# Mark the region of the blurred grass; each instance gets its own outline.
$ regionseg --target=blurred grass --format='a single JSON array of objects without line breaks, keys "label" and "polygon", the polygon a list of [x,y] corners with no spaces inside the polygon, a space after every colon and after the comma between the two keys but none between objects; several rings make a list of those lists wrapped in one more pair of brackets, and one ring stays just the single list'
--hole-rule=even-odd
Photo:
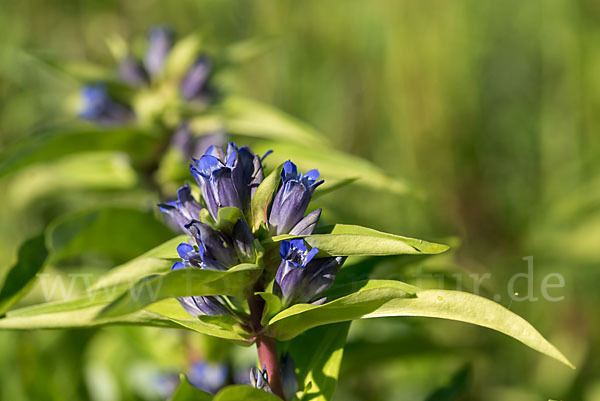
[{"label": "blurred grass", "polygon": [[[384,363],[361,376],[343,375],[338,399],[421,399],[448,384],[464,362],[473,362],[475,372],[466,392],[458,399],[513,400],[570,399],[597,400],[600,344],[600,323],[597,313],[600,252],[597,242],[600,237],[600,74],[600,3],[592,0],[420,1],[351,0],[346,2],[308,0],[304,1],[116,1],[66,0],[58,2],[0,0],[0,150],[39,129],[72,120],[63,101],[77,89],[76,83],[63,80],[33,62],[24,52],[43,51],[62,58],[113,65],[105,40],[115,32],[129,38],[141,35],[154,23],[170,22],[182,35],[197,30],[205,34],[214,47],[252,38],[271,39],[271,49],[241,68],[225,82],[235,92],[270,103],[320,129],[340,148],[371,160],[391,174],[401,175],[425,190],[426,200],[402,199],[349,186],[318,200],[330,209],[322,217],[423,238],[458,236],[463,240],[454,261],[472,273],[493,273],[486,285],[492,293],[504,293],[510,275],[526,270],[525,256],[534,255],[537,291],[544,274],[557,271],[565,276],[564,302],[513,303],[510,308],[528,319],[573,359],[579,370],[573,373],[495,334],[453,323],[417,321],[423,331],[438,337],[449,349],[487,343],[475,356],[421,356]],[[21,386],[17,385],[3,351],[0,399],[21,399],[32,360],[20,357]],[[11,219],[10,229],[3,233],[2,255],[12,257],[6,253],[32,230],[30,225]],[[0,181],[2,192],[9,187],[9,178]],[[50,394],[38,394],[34,399],[52,399]],[[366,382],[368,391],[352,391]],[[45,210],[43,197],[36,210]],[[10,390],[13,398],[1,396]]]}]

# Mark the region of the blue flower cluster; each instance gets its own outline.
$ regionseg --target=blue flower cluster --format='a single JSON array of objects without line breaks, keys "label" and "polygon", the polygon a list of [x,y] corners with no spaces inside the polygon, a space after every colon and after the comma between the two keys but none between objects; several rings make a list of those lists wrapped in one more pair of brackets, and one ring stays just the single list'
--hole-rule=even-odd
[{"label": "blue flower cluster", "polygon": [[[230,142],[225,150],[212,145],[201,158],[192,160],[190,170],[200,189],[201,203],[194,198],[188,184],[179,189],[176,200],[158,205],[160,210],[169,215],[173,222],[185,233],[190,236],[190,242],[180,244],[177,250],[181,260],[175,263],[171,269],[193,268],[225,270],[242,263],[256,263],[260,245],[258,234],[274,236],[284,234],[303,236],[312,234],[321,215],[321,208],[305,215],[315,189],[323,183],[316,169],[302,174],[290,160],[284,164],[281,175],[281,183],[274,196],[264,227],[253,232],[248,224],[253,196],[264,179],[263,157],[258,157],[248,146],[239,147]],[[283,308],[298,303],[319,303],[325,300],[320,295],[331,286],[340,267],[345,259],[341,257],[320,257],[318,248],[310,249],[301,237],[282,241],[279,252],[281,259],[273,284],[273,293],[281,298]],[[229,299],[223,296],[192,296],[178,299],[184,307],[192,316],[233,314]],[[217,221],[220,208],[238,208],[240,216],[228,233],[220,230],[208,220]]]},{"label": "blue flower cluster", "polygon": [[[174,43],[174,33],[169,27],[154,27],[149,33],[147,49],[142,61],[132,54],[128,54],[119,62],[118,73],[121,82],[132,88],[152,87],[153,82],[161,78],[167,58]],[[105,83],[93,83],[83,87],[81,91],[82,106],[79,112],[80,118],[102,125],[117,125],[131,122],[135,117],[132,107],[116,100],[109,92]],[[206,55],[201,54],[189,68],[179,83],[179,94],[184,101],[209,101],[213,94],[209,81],[212,71],[212,64]]]}]

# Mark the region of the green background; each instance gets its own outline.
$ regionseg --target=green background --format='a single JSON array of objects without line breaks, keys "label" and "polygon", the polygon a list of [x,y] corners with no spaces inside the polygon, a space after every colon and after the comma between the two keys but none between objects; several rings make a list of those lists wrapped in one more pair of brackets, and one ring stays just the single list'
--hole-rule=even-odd
[{"label": "green background", "polygon": [[[600,216],[600,74],[600,3],[591,0],[475,1],[131,1],[0,1],[0,146],[2,150],[37,130],[73,121],[71,102],[79,87],[32,61],[25,52],[40,51],[63,59],[113,65],[106,41],[114,32],[128,38],[142,38],[152,24],[168,22],[182,35],[200,31],[215,49],[248,39],[263,39],[267,48],[227,78],[234,92],[272,104],[318,128],[339,148],[372,161],[389,173],[406,178],[422,191],[417,197],[400,197],[349,186],[320,200],[326,209],[323,219],[364,225],[390,232],[453,243],[453,254],[402,268],[392,259],[379,269],[381,278],[402,278],[425,286],[440,287],[437,278],[421,280],[426,273],[443,274],[446,289],[473,290],[472,274],[492,273],[482,286],[483,296],[500,295],[500,303],[529,320],[579,367],[574,372],[496,333],[463,324],[419,319],[374,320],[353,325],[336,397],[340,400],[600,400],[598,303]],[[0,400],[153,399],[140,383],[148,370],[180,367],[185,364],[169,350],[178,350],[177,334],[150,329],[115,328],[90,331],[0,333]],[[45,199],[56,184],[33,172],[30,185],[16,186],[8,176],[0,181],[4,207],[0,215],[0,253],[3,265],[11,266],[18,244],[41,227],[43,214],[58,207]],[[526,256],[534,256],[534,302],[511,302],[506,288],[511,275],[527,271]],[[565,296],[559,303],[542,298],[539,286],[548,273],[560,273],[565,279],[565,288],[549,290],[552,296]],[[114,188],[128,185],[126,173],[115,173]],[[528,291],[524,279],[514,289],[522,295]],[[9,218],[11,208],[20,210],[19,218]]]}]

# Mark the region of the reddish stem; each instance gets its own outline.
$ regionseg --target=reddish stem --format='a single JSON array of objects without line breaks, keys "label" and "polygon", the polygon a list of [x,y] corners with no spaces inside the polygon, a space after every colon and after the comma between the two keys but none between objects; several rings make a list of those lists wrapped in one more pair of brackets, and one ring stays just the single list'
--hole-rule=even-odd
[{"label": "reddish stem", "polygon": [[285,400],[285,395],[284,397],[280,373],[279,363],[275,340],[269,337],[259,337],[256,342],[260,362],[261,366],[266,367],[267,372],[268,374],[269,384],[273,393]]},{"label": "reddish stem", "polygon": [[[259,296],[253,295],[248,300],[251,313],[251,322],[252,328],[257,335],[256,340],[257,350],[261,368],[266,367],[270,386],[273,393],[285,400],[280,374],[280,370],[276,344],[274,339],[261,334],[263,328],[261,324],[261,319],[265,304],[264,300]],[[262,291],[262,289],[258,284],[255,289],[255,292]]]}]

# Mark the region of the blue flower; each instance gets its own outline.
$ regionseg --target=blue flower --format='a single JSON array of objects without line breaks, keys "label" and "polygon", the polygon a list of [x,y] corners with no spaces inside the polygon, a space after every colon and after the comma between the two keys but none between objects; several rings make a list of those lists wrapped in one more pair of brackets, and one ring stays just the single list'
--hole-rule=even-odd
[{"label": "blue flower", "polygon": [[99,83],[97,84],[87,85],[82,88],[80,94],[82,101],[82,105],[78,114],[80,118],[103,125],[115,125],[127,123],[134,118],[133,112],[126,106],[118,103],[111,98],[105,84]]},{"label": "blue flower", "polygon": [[250,386],[263,390],[267,392],[272,393],[272,391],[269,385],[268,378],[268,374],[265,365],[262,370],[253,366],[250,370]]},{"label": "blue flower", "polygon": [[194,158],[190,168],[192,174],[200,186],[206,206],[213,218],[217,219],[218,210],[223,207],[236,207],[245,212],[249,211],[251,197],[264,178],[264,173],[262,167],[261,158],[255,155],[249,147],[238,148],[234,143],[229,143],[226,155],[221,148],[214,146],[210,147],[205,154],[198,160]]},{"label": "blue flower", "polygon": [[123,82],[132,86],[137,87],[143,86],[149,84],[149,77],[147,72],[139,61],[132,55],[130,54],[123,58],[119,64],[119,74]]},{"label": "blue flower", "polygon": [[[318,248],[307,249],[306,245],[302,239],[293,239],[289,241],[281,241],[280,254],[282,260],[275,277],[274,293],[280,297],[284,308],[296,303],[304,303],[312,301],[315,297],[331,287],[339,269],[345,260],[345,257],[330,257],[314,259],[318,252]],[[323,302],[324,298],[316,301]]]},{"label": "blue flower", "polygon": [[197,267],[219,270],[225,270],[240,263],[237,256],[236,251],[231,240],[220,231],[215,230],[206,224],[195,221],[188,226],[188,229],[195,240],[198,247],[198,256],[201,262]]},{"label": "blue flower", "polygon": [[207,82],[211,72],[212,68],[210,60],[205,56],[200,56],[189,69],[182,80],[180,88],[182,97],[188,101],[201,96],[207,90]]},{"label": "blue flower", "polygon": [[[304,175],[298,171],[296,165],[290,161],[284,163],[282,174],[282,184],[274,199],[269,218],[270,231],[274,235],[289,233],[301,222],[311,200],[315,188],[324,182],[323,180],[318,180],[319,176],[318,170],[310,170]],[[302,226],[307,227],[311,225],[305,222],[302,222]],[[313,228],[317,221],[313,221]],[[311,219],[315,218],[314,214]]]},{"label": "blue flower", "polygon": [[158,204],[160,211],[169,215],[171,218],[185,234],[192,235],[186,226],[199,218],[199,214],[202,208],[202,207],[194,198],[191,193],[191,190],[188,184],[186,184],[177,191],[177,200],[169,202]]},{"label": "blue flower", "polygon": [[148,37],[148,47],[145,56],[144,62],[146,69],[151,77],[158,75],[162,69],[165,61],[173,43],[174,37],[174,33],[170,28],[158,26],[150,30]]},{"label": "blue flower", "polygon": [[222,363],[213,363],[206,361],[199,361],[194,363],[193,363],[188,374],[188,381],[195,387],[201,390],[214,394],[226,385],[229,372],[227,365]]}]

